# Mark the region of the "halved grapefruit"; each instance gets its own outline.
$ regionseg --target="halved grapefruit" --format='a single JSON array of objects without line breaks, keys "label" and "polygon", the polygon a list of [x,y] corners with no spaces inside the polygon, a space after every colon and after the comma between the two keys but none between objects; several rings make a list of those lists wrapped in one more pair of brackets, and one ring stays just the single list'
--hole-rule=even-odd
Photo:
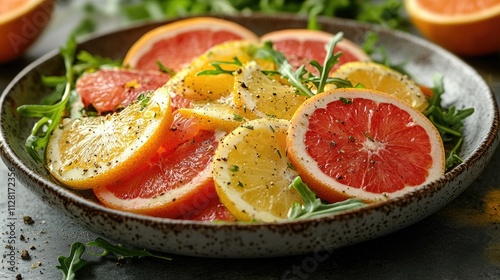
[{"label": "halved grapefruit", "polygon": [[445,156],[443,144],[439,133],[432,123],[421,113],[399,99],[384,93],[366,89],[337,89],[319,94],[307,100],[297,111],[291,121],[287,137],[288,156],[301,177],[320,198],[333,202],[355,197],[367,202],[381,201],[407,193],[442,176],[445,170]]}]

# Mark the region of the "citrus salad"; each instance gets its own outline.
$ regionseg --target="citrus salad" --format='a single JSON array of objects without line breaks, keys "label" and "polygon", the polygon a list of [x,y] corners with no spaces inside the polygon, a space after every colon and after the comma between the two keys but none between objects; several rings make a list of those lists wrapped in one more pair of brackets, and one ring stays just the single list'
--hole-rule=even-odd
[{"label": "citrus salad", "polygon": [[[60,100],[49,105],[23,105],[18,110],[26,115],[50,118],[52,122],[37,123],[27,143],[32,155],[44,161],[49,172],[56,180],[69,187],[81,190],[91,189],[101,203],[110,208],[142,214],[175,219],[214,221],[250,221],[271,222],[336,213],[403,195],[444,175],[450,157],[443,143],[444,132],[432,122],[434,111],[439,110],[439,90],[431,92],[402,73],[372,61],[361,47],[338,34],[302,29],[276,31],[260,36],[242,26],[226,20],[204,17],[176,21],[157,28],[145,34],[130,48],[121,65],[110,61],[89,67],[96,60],[86,52],[76,57],[87,64],[80,73],[72,60],[70,46],[61,51],[66,60],[65,86],[59,89]],[[463,117],[473,111],[459,110]],[[44,125],[44,133],[36,130]],[[459,143],[451,150],[455,153]]]}]

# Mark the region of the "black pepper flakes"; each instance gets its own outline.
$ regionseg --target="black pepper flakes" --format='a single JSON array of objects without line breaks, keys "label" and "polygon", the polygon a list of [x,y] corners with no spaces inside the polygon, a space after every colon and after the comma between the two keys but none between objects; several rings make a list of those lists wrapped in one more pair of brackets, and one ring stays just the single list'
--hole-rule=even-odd
[{"label": "black pepper flakes", "polygon": [[21,251],[21,259],[24,260],[31,260],[31,257],[28,251],[24,249],[22,250]]},{"label": "black pepper flakes", "polygon": [[34,224],[34,219],[33,221],[32,217],[28,216],[24,216],[23,218],[24,224],[30,225]]}]

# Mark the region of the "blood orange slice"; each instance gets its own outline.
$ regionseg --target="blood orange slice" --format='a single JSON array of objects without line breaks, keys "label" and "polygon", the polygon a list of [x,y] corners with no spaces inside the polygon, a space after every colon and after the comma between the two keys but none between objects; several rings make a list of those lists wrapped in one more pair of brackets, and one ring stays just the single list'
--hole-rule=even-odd
[{"label": "blood orange slice", "polygon": [[326,92],[308,99],[297,111],[292,119],[287,138],[288,155],[294,166],[307,184],[322,198],[331,202],[356,197],[367,202],[380,201],[407,193],[442,176],[445,170],[445,160],[443,144],[437,129],[425,116],[402,101],[385,93],[364,89],[340,89]]},{"label": "blood orange slice", "polygon": [[157,60],[167,67],[176,71],[181,69],[185,65],[195,58],[202,54],[211,47],[215,45],[226,41],[246,39],[255,41],[259,38],[252,31],[236,23],[222,19],[207,17],[197,17],[176,21],[162,26],[152,30],[145,34],[130,48],[125,57],[123,64],[137,69],[154,70],[159,70]]},{"label": "blood orange slice", "polygon": [[86,74],[77,80],[76,89],[81,97],[85,107],[93,106],[99,113],[111,111],[124,107],[135,101],[140,94],[155,90],[165,84],[169,80],[169,75],[158,71],[146,71],[118,69],[109,69],[105,70],[99,70],[93,73]]},{"label": "blood orange slice", "polygon": [[[322,64],[326,55],[325,45],[331,40],[334,35],[330,33],[316,30],[300,29],[288,29],[270,32],[260,37],[260,41],[271,41],[275,49],[283,53],[292,65],[298,68],[302,65],[306,65],[306,69],[311,72],[318,74],[316,69],[308,64],[311,60],[315,60]],[[370,61],[369,56],[357,45],[353,42],[345,38],[337,44],[333,53],[342,52],[338,63],[332,69],[332,71],[344,63],[354,61]]]},{"label": "blood orange slice", "polygon": [[124,211],[169,218],[181,218],[190,217],[205,210],[217,196],[212,179],[212,158],[220,136],[208,131],[203,131],[190,140],[181,145],[171,153],[165,153],[160,149],[158,154],[127,176],[120,179],[111,184],[93,189],[94,193],[101,203],[108,207]]}]

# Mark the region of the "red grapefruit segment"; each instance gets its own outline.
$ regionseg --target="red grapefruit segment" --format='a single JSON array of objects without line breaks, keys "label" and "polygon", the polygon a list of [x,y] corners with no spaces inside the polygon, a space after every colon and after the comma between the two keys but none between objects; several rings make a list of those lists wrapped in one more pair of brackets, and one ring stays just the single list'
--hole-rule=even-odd
[{"label": "red grapefruit segment", "polygon": [[162,26],[152,30],[142,36],[130,49],[127,53],[123,63],[137,69],[154,70],[158,70],[157,60],[168,68],[178,71],[193,59],[202,54],[211,47],[215,45],[226,41],[246,39],[256,41],[258,38],[252,31],[236,23],[222,19],[207,17],[197,17],[176,21]]},{"label": "red grapefruit segment", "polygon": [[[308,64],[313,59],[322,64],[326,55],[325,45],[333,38],[333,34],[323,31],[303,29],[286,29],[267,33],[260,37],[261,41],[271,41],[276,49],[284,54],[292,65],[298,68],[302,65],[306,65],[306,69],[311,72],[317,73],[316,69]],[[333,67],[332,72],[344,63],[354,61],[370,61],[369,56],[357,45],[353,42],[345,38],[337,44],[333,53],[342,52],[338,63]]]},{"label": "red grapefruit segment", "polygon": [[110,208],[147,215],[171,218],[176,218],[193,215],[196,211],[202,211],[217,196],[211,175],[212,169],[211,161],[218,144],[218,136],[211,132],[205,131],[199,133],[192,139],[182,144],[172,152],[160,149],[157,155],[143,165],[132,174],[110,185],[94,189],[94,193],[101,203]]},{"label": "red grapefruit segment", "polygon": [[431,122],[419,112],[401,101],[386,94],[364,89],[342,89],[326,92],[309,99],[297,111],[293,118],[288,134],[287,143],[290,159],[303,178],[320,197],[329,201],[335,201],[352,197],[356,197],[368,202],[381,200],[406,193],[439,177],[444,174],[444,149],[439,133]]},{"label": "red grapefruit segment", "polygon": [[125,107],[135,101],[141,93],[145,93],[149,91],[153,91],[162,86],[168,81],[170,75],[157,71],[143,71],[119,69],[112,69],[102,70],[87,74],[78,79],[76,86],[76,90],[80,95],[84,104],[87,108],[91,105],[99,112],[107,112],[116,110],[116,109]]}]

